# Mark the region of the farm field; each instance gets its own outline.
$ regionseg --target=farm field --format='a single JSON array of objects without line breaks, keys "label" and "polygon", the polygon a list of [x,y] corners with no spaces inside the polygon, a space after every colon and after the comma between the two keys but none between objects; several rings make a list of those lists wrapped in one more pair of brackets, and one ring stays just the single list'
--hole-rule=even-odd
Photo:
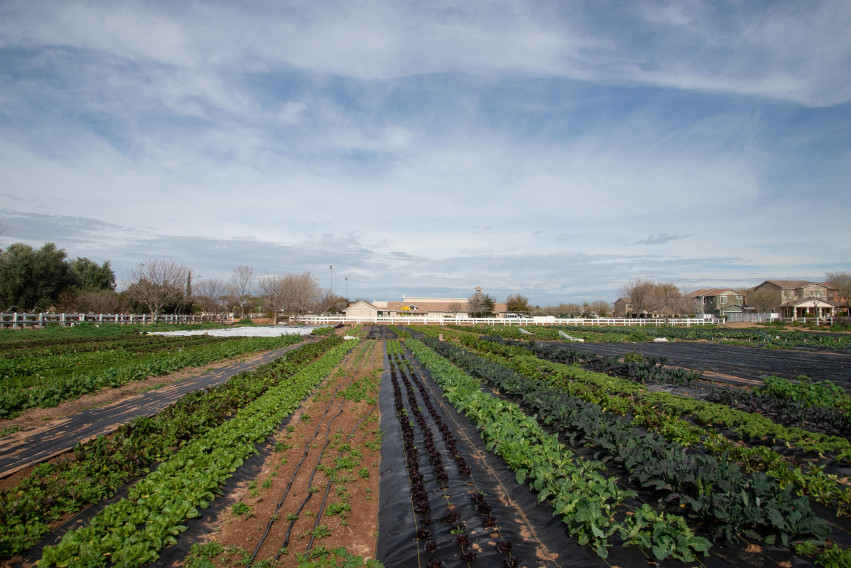
[{"label": "farm field", "polygon": [[[295,347],[263,366],[233,375],[215,387],[183,395],[167,408],[124,425],[0,487],[0,562],[15,566],[371,566],[445,566],[849,566],[851,491],[848,486],[851,448],[843,420],[848,421],[851,399],[819,382],[801,385],[789,380],[742,376],[745,387],[711,394],[689,386],[698,379],[669,361],[639,376],[627,361],[606,360],[608,374],[560,362],[567,356],[558,349],[448,328],[366,326],[344,331],[361,339],[347,342],[337,335]],[[794,357],[797,351],[721,346],[732,350],[723,357],[730,362],[761,352]],[[761,406],[785,397],[797,399],[797,407],[810,409],[797,417]],[[680,390],[653,388],[658,381],[681,381]],[[815,362],[838,355],[806,352]],[[748,371],[729,367],[730,377]],[[700,360],[684,366],[700,371]]]},{"label": "farm field", "polygon": [[851,392],[851,350],[821,352],[768,349],[722,345],[713,343],[674,342],[661,343],[581,343],[571,344],[572,348],[592,352],[597,354],[622,356],[633,350],[649,356],[664,357],[669,365],[679,366],[747,379],[760,380],[771,374],[791,379],[804,375],[814,380],[831,380]]}]

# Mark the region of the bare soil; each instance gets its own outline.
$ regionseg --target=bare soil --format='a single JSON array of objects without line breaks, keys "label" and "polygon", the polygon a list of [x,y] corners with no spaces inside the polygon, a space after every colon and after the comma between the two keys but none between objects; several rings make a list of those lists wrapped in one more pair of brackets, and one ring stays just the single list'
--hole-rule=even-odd
[{"label": "bare soil", "polygon": [[[381,433],[378,427],[379,410],[376,402],[383,363],[384,342],[364,341],[294,414],[288,425],[276,434],[277,448],[265,461],[258,477],[240,483],[234,491],[223,497],[231,504],[213,522],[207,541],[221,544],[225,552],[212,559],[216,566],[229,566],[256,553],[255,563],[279,557],[279,567],[296,567],[298,555],[306,552],[313,536],[312,550],[321,546],[330,550],[340,547],[365,559],[375,557],[378,536],[379,458]],[[372,378],[371,397],[360,402],[343,398],[339,391],[363,379]]]}]

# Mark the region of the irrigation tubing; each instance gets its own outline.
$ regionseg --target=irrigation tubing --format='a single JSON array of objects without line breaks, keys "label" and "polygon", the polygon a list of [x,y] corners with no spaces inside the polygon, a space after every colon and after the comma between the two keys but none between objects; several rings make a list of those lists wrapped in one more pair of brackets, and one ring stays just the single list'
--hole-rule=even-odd
[{"label": "irrigation tubing", "polygon": [[[316,520],[305,552],[310,552],[315,537],[315,533],[325,509],[328,496],[333,483],[333,477],[330,478],[324,494],[323,498],[316,516]],[[363,422],[374,412],[377,407],[377,402],[357,423],[345,440],[347,444],[354,435]],[[341,450],[338,454],[338,458],[342,457],[344,451]]]},{"label": "irrigation tubing", "polygon": [[[246,568],[250,568],[269,534],[277,518],[277,515],[285,500],[300,470],[301,466],[309,454],[310,445],[317,437],[323,423],[335,401],[342,385],[338,385],[322,416],[318,421],[313,436],[305,442],[305,448],[301,459],[298,463],[286,487],[283,495],[277,504],[275,511],[268,523],[265,531],[255,548]],[[326,442],[319,456],[317,466],[321,461],[322,456],[330,441],[330,425],[342,412],[342,402],[340,410],[326,425]],[[290,532],[295,520],[292,520],[287,531],[285,541],[283,547],[288,543]],[[309,500],[312,495],[308,490],[308,496],[296,513],[297,516]],[[309,479],[308,486],[309,488],[317,468],[314,468]]]},{"label": "irrigation tubing", "polygon": [[[298,463],[273,514],[246,567],[249,568],[255,561],[258,554],[269,535],[283,504],[290,492],[291,487],[297,477],[303,463],[309,454],[311,444],[317,437],[324,421],[338,397],[340,390],[350,385],[355,378],[351,377],[345,384],[338,384],[321,417],[318,421],[313,435],[305,444],[305,449],[301,459]],[[326,424],[325,443],[318,456],[316,464],[308,480],[308,493],[296,512],[294,518],[290,520],[285,534],[285,538],[276,555],[275,560],[279,560],[283,550],[288,545],[293,527],[301,512],[312,497],[313,493],[309,490],[318,467],[320,465],[330,441],[330,433],[331,425],[343,412],[345,399],[340,401],[340,409]],[[323,500],[321,512],[324,508],[328,489]],[[309,542],[313,541],[313,534]]]}]

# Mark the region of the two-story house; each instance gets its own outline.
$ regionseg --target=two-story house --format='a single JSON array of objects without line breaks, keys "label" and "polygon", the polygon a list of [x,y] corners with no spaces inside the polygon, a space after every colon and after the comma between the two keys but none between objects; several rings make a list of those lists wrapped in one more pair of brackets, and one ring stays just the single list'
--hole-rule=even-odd
[{"label": "two-story house", "polygon": [[796,280],[767,280],[752,289],[748,294],[748,305],[755,306],[766,312],[774,312],[785,318],[824,317],[833,317],[836,311],[835,291],[821,283]]},{"label": "two-story house", "polygon": [[685,295],[686,298],[690,298],[694,304],[694,312],[698,317],[709,315],[735,322],[742,321],[742,316],[744,304],[744,298],[743,294],[732,289],[718,288],[711,289],[702,289],[694,291]]}]

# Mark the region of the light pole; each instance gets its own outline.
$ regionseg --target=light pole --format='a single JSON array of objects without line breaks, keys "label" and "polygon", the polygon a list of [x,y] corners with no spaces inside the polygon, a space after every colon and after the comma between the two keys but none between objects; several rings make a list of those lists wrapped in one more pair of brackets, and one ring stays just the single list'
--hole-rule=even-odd
[{"label": "light pole", "polygon": [[348,278],[347,276],[343,279],[345,280],[346,298],[348,301]]},{"label": "light pole", "polygon": [[330,277],[330,291],[333,296],[333,265],[329,265]]}]

